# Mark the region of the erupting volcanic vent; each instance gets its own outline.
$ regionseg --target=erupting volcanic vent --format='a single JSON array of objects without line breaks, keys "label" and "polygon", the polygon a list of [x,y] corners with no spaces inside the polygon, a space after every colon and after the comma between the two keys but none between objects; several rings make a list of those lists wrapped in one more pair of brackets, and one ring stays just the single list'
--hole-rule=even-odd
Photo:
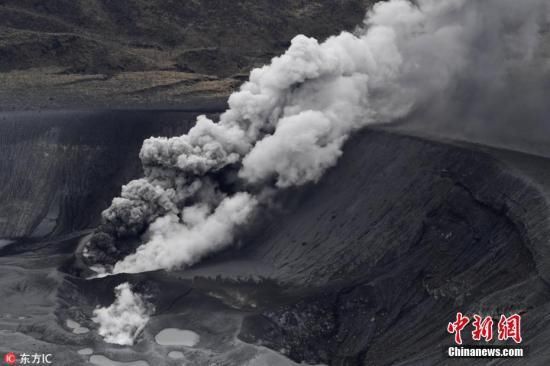
[{"label": "erupting volcanic vent", "polygon": [[[527,71],[534,62],[540,26],[545,20],[546,4],[541,0],[438,1],[424,0],[416,4],[403,0],[395,0],[375,5],[367,15],[364,26],[353,34],[345,32],[321,42],[301,35],[294,38],[288,52],[273,59],[271,64],[252,71],[250,78],[229,100],[229,107],[217,123],[204,116],[199,117],[195,126],[186,135],[172,138],[151,138],[145,141],[140,154],[145,176],[124,186],[121,194],[103,214],[103,231],[91,242],[100,244],[89,248],[90,259],[101,258],[96,252],[107,251],[110,257],[121,259],[105,269],[108,273],[135,272],[192,265],[206,254],[231,244],[234,240],[235,228],[248,222],[255,211],[275,190],[317,181],[326,169],[334,165],[342,152],[342,146],[351,133],[371,123],[389,122],[405,116],[414,108],[438,100],[438,108],[445,104],[440,95],[452,96],[449,90],[465,79],[475,79],[470,84],[478,95],[500,88],[508,89],[506,75]],[[116,243],[117,239],[141,235],[144,242],[134,253],[122,258]]]},{"label": "erupting volcanic vent", "polygon": [[[190,266],[208,254],[235,243],[237,230],[251,221],[256,211],[265,208],[278,190],[317,181],[327,169],[335,165],[349,136],[368,124],[393,122],[421,109],[455,124],[464,116],[476,121],[498,110],[499,98],[514,93],[514,75],[523,75],[536,83],[537,48],[542,25],[547,21],[547,3],[542,0],[453,0],[449,1],[421,0],[414,3],[403,0],[394,0],[376,4],[368,13],[363,25],[353,33],[345,32],[321,42],[301,35],[295,37],[287,51],[268,65],[252,71],[249,79],[229,99],[229,109],[215,122],[204,115],[198,118],[195,126],[185,135],[171,138],[153,137],[144,142],[140,155],[145,177],[130,182],[122,188],[121,194],[103,214],[103,224],[92,238],[85,252],[88,262],[102,274],[133,273]],[[131,239],[140,237],[141,244],[136,247]],[[533,87],[530,93],[542,94],[540,88]],[[475,92],[476,98],[457,98]],[[469,113],[456,113],[465,108]]]}]

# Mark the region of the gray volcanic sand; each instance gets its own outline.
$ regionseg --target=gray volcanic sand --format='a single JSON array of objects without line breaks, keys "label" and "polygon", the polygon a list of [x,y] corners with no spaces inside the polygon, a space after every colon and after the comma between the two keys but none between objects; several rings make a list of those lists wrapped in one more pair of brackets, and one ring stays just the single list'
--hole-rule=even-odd
[{"label": "gray volcanic sand", "polygon": [[[24,135],[35,127],[28,121],[20,124],[16,140],[0,139],[0,151],[10,151],[15,161],[3,161],[11,175],[1,175],[8,185],[0,204],[23,202],[28,209],[23,216],[15,207],[7,220],[17,226],[1,225],[0,236],[18,239],[0,249],[0,351],[54,353],[55,365],[85,365],[112,362],[157,365],[290,365],[304,361],[311,364],[350,365],[431,365],[448,363],[444,347],[452,344],[452,337],[444,331],[457,312],[492,314],[521,312],[527,357],[520,360],[464,359],[452,364],[476,365],[489,364],[546,365],[550,359],[549,341],[550,281],[548,188],[550,184],[550,160],[516,152],[437,142],[383,131],[365,130],[350,140],[339,163],[317,184],[282,192],[277,199],[281,207],[264,212],[241,234],[241,246],[216,254],[190,269],[90,279],[77,254],[98,217],[123,180],[140,174],[137,162],[124,166],[125,159],[137,150],[143,135],[184,131],[193,116],[182,112],[182,123],[175,118],[156,126],[93,114],[78,123],[47,122],[34,134]],[[112,304],[114,287],[123,282],[131,282],[137,291],[149,294],[157,310],[132,348],[103,343],[91,318],[94,307]],[[154,338],[166,328],[194,331],[200,338],[195,345],[160,345]],[[58,212],[54,228],[44,237],[31,237],[48,212]],[[35,160],[46,152],[57,156],[46,173]],[[43,189],[23,192],[25,175],[31,183],[44,180]],[[118,173],[100,174],[102,166],[127,169]],[[103,117],[110,121],[106,128],[92,128]],[[119,143],[127,136],[117,130],[132,131],[121,151]],[[73,329],[88,328],[91,332],[76,334]],[[136,116],[135,112],[117,112],[119,116]],[[87,123],[92,125],[88,131],[78,134]],[[92,210],[85,210],[90,202],[97,202]],[[19,152],[28,158],[15,160]],[[468,334],[464,334],[466,344],[472,342]]]}]

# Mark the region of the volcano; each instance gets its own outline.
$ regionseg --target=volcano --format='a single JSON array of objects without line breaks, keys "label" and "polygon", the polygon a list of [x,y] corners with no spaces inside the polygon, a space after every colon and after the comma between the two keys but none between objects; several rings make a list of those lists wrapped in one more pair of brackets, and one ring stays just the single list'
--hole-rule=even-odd
[{"label": "volcano", "polygon": [[[517,311],[523,315],[523,336],[530,365],[545,365],[550,356],[547,348],[550,265],[547,259],[549,164],[548,157],[476,144],[408,135],[399,129],[371,128],[356,135],[345,146],[343,157],[319,182],[286,191],[279,196],[280,208],[259,217],[241,236],[240,245],[213,256],[186,270],[122,274],[91,280],[80,249],[97,223],[98,214],[124,181],[140,174],[136,154],[144,136],[182,134],[198,113],[217,113],[226,107],[214,101],[198,110],[51,112],[3,115],[1,148],[3,158],[2,223],[3,246],[0,252],[2,272],[2,351],[53,353],[57,365],[102,364],[110,359],[137,365],[181,364],[180,355],[192,365],[292,364],[297,363],[344,365],[446,364],[449,360],[443,349],[454,341],[445,328],[456,312],[493,314]],[[93,330],[98,326],[90,320],[95,306],[113,303],[114,288],[125,281],[148,294],[156,312],[132,348],[106,344]],[[196,333],[201,338],[194,347],[157,344],[155,337],[163,328],[182,328]],[[468,359],[468,364],[486,364],[485,359]],[[78,354],[84,349],[93,355]]]},{"label": "volcano", "polygon": [[133,0],[122,6],[106,0],[58,0],[49,2],[0,0],[0,13],[8,20],[0,28],[0,350],[5,365],[196,366],[547,365],[550,361],[550,154],[547,91],[550,86],[550,8],[544,0],[452,0],[390,0],[371,4],[370,0],[283,2],[242,0],[234,4],[217,1],[168,2]]}]

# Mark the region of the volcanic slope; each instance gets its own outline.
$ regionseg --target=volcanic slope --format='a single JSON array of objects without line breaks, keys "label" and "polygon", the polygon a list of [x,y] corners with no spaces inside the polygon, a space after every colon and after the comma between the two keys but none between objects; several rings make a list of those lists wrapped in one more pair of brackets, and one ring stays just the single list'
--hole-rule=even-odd
[{"label": "volcanic slope", "polygon": [[[164,327],[191,329],[201,337],[197,348],[176,348],[194,365],[243,365],[273,350],[293,361],[334,365],[427,365],[448,363],[444,347],[452,344],[452,336],[446,332],[447,323],[453,320],[457,311],[497,316],[517,311],[523,315],[523,335],[527,356],[519,361],[500,359],[492,364],[545,365],[550,359],[549,342],[550,261],[547,247],[549,210],[547,197],[549,160],[531,155],[467,145],[443,143],[376,130],[365,130],[347,142],[342,159],[318,183],[287,191],[277,197],[278,207],[266,212],[240,234],[240,245],[214,255],[192,268],[169,272],[161,271],[131,275],[125,274],[90,280],[76,253],[84,233],[51,234],[45,239],[19,237],[17,242],[0,249],[0,266],[4,274],[2,288],[0,350],[21,352],[31,348],[55,353],[58,365],[86,364],[90,357],[76,352],[88,346],[97,353],[119,361],[145,360],[150,364],[176,364],[167,354],[177,349],[156,344],[153,336]],[[127,281],[139,292],[148,293],[157,310],[134,346],[122,348],[103,343],[90,319],[95,306],[112,304],[114,286]],[[75,336],[64,324],[70,318],[93,331]],[[489,360],[469,359],[452,364],[487,364]],[[105,182],[104,190],[117,190]],[[465,344],[472,342],[466,331]]]}]

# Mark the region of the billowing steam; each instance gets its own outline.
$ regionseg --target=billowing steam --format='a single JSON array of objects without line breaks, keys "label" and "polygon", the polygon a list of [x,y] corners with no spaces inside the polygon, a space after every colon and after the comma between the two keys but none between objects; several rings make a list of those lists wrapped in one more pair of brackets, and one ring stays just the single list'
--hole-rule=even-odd
[{"label": "billowing steam", "polygon": [[256,204],[255,198],[246,193],[238,193],[230,197],[224,198],[212,213],[208,206],[198,204],[186,207],[182,210],[181,217],[171,214],[160,217],[153,222],[149,229],[149,240],[146,245],[139,247],[136,253],[129,255],[122,261],[117,263],[114,268],[115,272],[137,272],[160,268],[170,268],[180,264],[192,264],[199,260],[205,253],[217,250],[233,242],[233,232],[234,228],[246,222]]},{"label": "billowing steam", "polygon": [[174,268],[193,264],[206,255],[233,243],[235,230],[249,221],[270,191],[317,181],[341,157],[343,144],[353,132],[369,124],[389,122],[405,116],[414,109],[431,105],[432,101],[450,93],[466,75],[476,80],[476,85],[498,85],[510,73],[524,68],[533,60],[541,31],[539,25],[547,13],[545,0],[418,0],[413,3],[405,0],[393,0],[378,3],[368,12],[364,26],[353,33],[345,32],[321,42],[301,35],[294,38],[289,49],[266,66],[253,70],[248,81],[229,98],[229,108],[216,123],[204,116],[199,117],[195,126],[185,135],[172,138],[150,138],[144,142],[140,155],[145,176],[124,186],[121,194],[103,214],[105,231],[118,240],[141,234],[144,243],[137,250],[106,269],[111,273],[132,272]]},{"label": "billowing steam", "polygon": [[122,345],[132,345],[134,341],[146,324],[153,309],[141,296],[133,292],[128,283],[123,283],[115,288],[115,292],[116,298],[114,303],[108,307],[95,309],[94,314],[93,321],[100,324],[98,333],[104,338],[106,342]]}]

